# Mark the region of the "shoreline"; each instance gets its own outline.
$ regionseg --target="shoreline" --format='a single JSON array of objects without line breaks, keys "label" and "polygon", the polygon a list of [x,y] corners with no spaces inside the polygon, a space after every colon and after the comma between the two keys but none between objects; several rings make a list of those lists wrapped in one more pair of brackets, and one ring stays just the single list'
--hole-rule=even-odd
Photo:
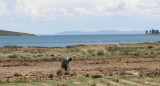
[{"label": "shoreline", "polygon": [[144,44],[149,44],[156,43],[160,43],[160,41],[156,42],[146,42],[140,43],[142,42],[132,43],[119,43],[105,44],[101,43],[103,44],[81,44],[73,45],[69,45],[62,47],[56,46],[58,47],[52,47],[38,46],[24,46],[12,45],[8,45],[0,47],[0,48],[9,47],[28,47],[41,48],[66,48],[71,47],[84,46],[92,45],[95,46],[103,46],[101,45],[105,46],[106,44],[106,46],[115,45],[131,45]]},{"label": "shoreline", "polygon": [[30,36],[0,36],[1,37],[34,37],[39,35],[32,35]]},{"label": "shoreline", "polygon": [[141,43],[152,42],[156,42],[160,41],[158,38],[160,37],[158,36],[148,36],[138,35],[134,36],[130,35],[127,36],[127,35],[122,36],[118,35],[109,35],[89,36],[90,35],[86,36],[82,35],[83,36],[58,36],[53,35],[49,36],[27,36],[11,37],[0,37],[1,39],[1,43],[0,47],[8,46],[18,46],[25,47],[23,46],[34,47],[46,47],[51,48],[58,47],[62,47],[64,48],[69,46],[86,45],[104,45],[121,44],[134,44]]}]

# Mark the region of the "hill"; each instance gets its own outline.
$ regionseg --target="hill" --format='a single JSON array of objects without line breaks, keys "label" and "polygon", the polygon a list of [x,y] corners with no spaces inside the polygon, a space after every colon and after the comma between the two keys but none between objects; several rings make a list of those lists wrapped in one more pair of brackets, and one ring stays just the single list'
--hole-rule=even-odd
[{"label": "hill", "polygon": [[0,30],[0,36],[37,36],[33,34],[24,33],[18,32],[8,31],[4,30]]},{"label": "hill", "polygon": [[144,34],[144,31],[123,31],[109,30],[101,30],[99,31],[89,32],[75,31],[69,31],[61,32],[54,35],[85,35],[98,34]]}]

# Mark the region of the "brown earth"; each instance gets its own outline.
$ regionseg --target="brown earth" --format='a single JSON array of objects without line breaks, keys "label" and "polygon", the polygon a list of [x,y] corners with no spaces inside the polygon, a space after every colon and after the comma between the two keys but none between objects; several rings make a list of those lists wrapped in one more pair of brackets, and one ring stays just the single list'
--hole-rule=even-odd
[{"label": "brown earth", "polygon": [[[74,59],[70,64],[71,69],[70,70],[70,75],[62,76],[62,79],[72,78],[73,76],[82,77],[87,77],[93,74],[98,73],[102,74],[105,76],[123,76],[134,75],[138,76],[145,75],[160,75],[160,58],[150,57],[133,57],[127,58],[123,57],[125,58],[116,58],[96,59]],[[31,78],[32,78],[44,81],[44,80],[48,80],[59,79],[59,78],[56,74],[57,70],[60,69],[61,62],[61,58],[56,58],[58,59],[53,58],[51,59],[26,59],[22,60],[16,59],[4,60],[0,60],[0,80],[1,82],[6,81],[21,80],[25,80]]]}]

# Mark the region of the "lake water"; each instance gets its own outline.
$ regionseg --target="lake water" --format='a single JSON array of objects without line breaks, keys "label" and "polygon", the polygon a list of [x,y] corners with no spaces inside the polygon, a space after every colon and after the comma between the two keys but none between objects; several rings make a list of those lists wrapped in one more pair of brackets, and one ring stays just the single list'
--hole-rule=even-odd
[{"label": "lake water", "polygon": [[50,47],[65,47],[70,45],[87,44],[115,44],[124,43],[122,44],[131,43],[138,43],[151,42],[155,42],[160,41],[160,35],[125,35],[115,35],[111,34],[113,35],[47,35],[31,37],[0,37],[0,47],[2,47],[8,45],[25,46],[33,46]]}]

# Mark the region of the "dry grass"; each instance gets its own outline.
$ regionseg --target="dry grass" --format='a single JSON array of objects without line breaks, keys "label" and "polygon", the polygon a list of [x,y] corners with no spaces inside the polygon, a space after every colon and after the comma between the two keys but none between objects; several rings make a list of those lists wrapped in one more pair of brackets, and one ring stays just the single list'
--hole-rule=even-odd
[{"label": "dry grass", "polygon": [[96,51],[96,47],[91,46],[87,48],[89,54],[90,53],[94,53]]},{"label": "dry grass", "polygon": [[101,56],[105,54],[106,54],[107,51],[105,51],[107,50],[101,47],[97,49],[97,55]]},{"label": "dry grass", "polygon": [[70,75],[70,71],[68,69],[66,72],[65,70],[65,75]]},{"label": "dry grass", "polygon": [[[72,46],[65,48],[54,48],[36,47],[26,47],[10,46],[6,46],[2,48],[0,48],[0,59],[9,58],[7,59],[14,58],[22,58],[20,59],[29,58],[62,58],[66,57],[77,58],[88,58],[93,57],[91,58],[108,57],[117,57],[117,56],[121,57],[128,56],[128,57],[133,56],[160,56],[160,47],[156,45],[158,44],[156,43],[145,43],[141,44],[128,44],[110,45],[83,45]],[[153,48],[148,48],[148,46],[153,46]]]},{"label": "dry grass", "polygon": [[82,47],[81,52],[84,56],[85,55],[89,53],[88,52],[87,49],[83,48]]},{"label": "dry grass", "polygon": [[62,68],[57,70],[57,75],[59,76],[63,76],[65,74],[65,70]]}]

